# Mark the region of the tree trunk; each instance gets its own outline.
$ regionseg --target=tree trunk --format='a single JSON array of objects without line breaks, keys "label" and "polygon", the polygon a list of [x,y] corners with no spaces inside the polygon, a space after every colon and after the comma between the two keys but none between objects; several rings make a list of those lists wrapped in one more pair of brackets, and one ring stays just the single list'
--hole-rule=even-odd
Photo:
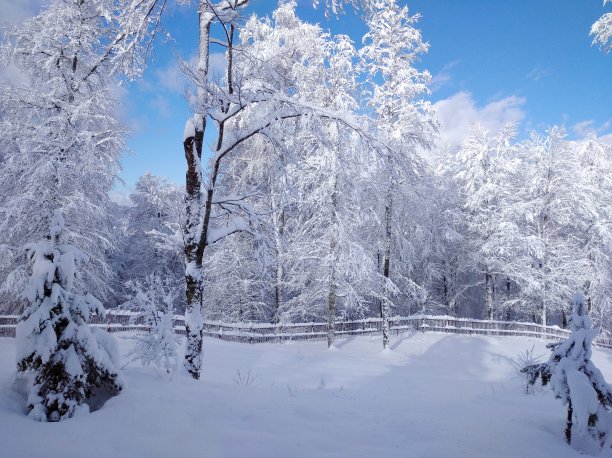
[{"label": "tree trunk", "polygon": [[[584,289],[584,293],[586,297],[587,313],[589,315],[591,315],[592,309],[592,301],[591,286],[591,282],[592,281],[588,280],[585,282]],[[591,258],[589,255],[589,260],[591,260]]]},{"label": "tree trunk", "polygon": [[542,325],[545,326],[547,325],[547,306],[546,293],[546,289],[544,289],[544,294],[542,298],[541,309],[541,316],[540,320]]},{"label": "tree trunk", "polygon": [[485,296],[486,312],[487,320],[491,321],[493,320],[494,304],[494,289],[493,280],[494,282],[493,276],[487,268],[485,275]]},{"label": "tree trunk", "polygon": [[[184,139],[184,149],[187,165],[185,207],[186,205],[185,246],[184,250],[186,265],[185,277],[186,289],[186,307],[185,311],[186,347],[184,362],[185,369],[195,379],[199,379],[201,367],[203,339],[202,292],[202,265],[206,234],[200,233],[199,228],[201,217],[201,192],[202,180],[201,159],[204,134],[206,126],[206,114],[201,112],[204,108],[206,95],[202,88],[198,88],[198,103],[197,110],[201,110],[194,116],[195,136]],[[205,83],[208,73],[208,52],[211,22],[213,17],[207,0],[200,0],[199,17],[200,34],[199,39],[199,51],[198,72]]]},{"label": "tree trunk", "polygon": [[573,424],[573,409],[571,399],[568,404],[567,416],[567,420],[565,432],[566,442],[571,445],[572,428]]},{"label": "tree trunk", "polygon": [[[336,271],[335,267],[336,249],[336,244],[335,233],[332,232],[332,235],[330,241],[330,266],[328,290],[328,334],[327,338],[328,348],[334,346],[335,334],[336,297],[336,293],[335,289],[336,283]],[[332,199],[335,200],[335,195]]]},{"label": "tree trunk", "polygon": [[587,310],[587,314],[590,315],[591,315],[592,311],[592,299],[590,293],[586,298]]},{"label": "tree trunk", "polygon": [[387,348],[389,344],[389,298],[390,266],[391,244],[391,235],[392,237],[391,226],[392,198],[391,193],[389,193],[387,199],[387,203],[385,207],[385,238],[383,264],[384,287],[383,298],[381,304],[382,331],[383,337],[383,348]]},{"label": "tree trunk", "polygon": [[328,291],[328,348],[333,346],[335,338],[335,326],[336,304],[336,271],[337,249],[337,242],[336,238],[338,225],[337,204],[337,175],[334,170],[334,183],[331,198],[331,222],[332,228],[330,240],[330,265]]},{"label": "tree trunk", "polygon": [[276,245],[276,253],[277,257],[276,262],[275,298],[274,318],[273,319],[276,323],[280,322],[280,311],[282,299],[282,290],[283,268],[282,260],[283,252],[283,241],[285,221],[285,212],[283,207],[280,213],[277,224]]},{"label": "tree trunk", "polygon": [[193,378],[198,379],[200,375],[203,325],[201,308],[202,296],[202,268],[201,259],[198,259],[198,241],[197,237],[198,223],[200,219],[200,197],[201,177],[199,169],[200,160],[197,156],[201,154],[201,145],[198,152],[197,141],[197,131],[196,138],[192,137],[185,140],[184,147],[187,162],[186,185],[186,195],[185,199],[186,207],[185,244],[184,251],[186,263],[185,279],[186,287],[186,298],[185,321],[187,343],[184,364],[186,369]]},{"label": "tree trunk", "polygon": [[336,303],[335,282],[335,278],[332,276],[330,279],[328,297],[328,318],[327,322],[328,330],[327,340],[328,348],[332,347],[334,345],[335,335],[335,325]]}]

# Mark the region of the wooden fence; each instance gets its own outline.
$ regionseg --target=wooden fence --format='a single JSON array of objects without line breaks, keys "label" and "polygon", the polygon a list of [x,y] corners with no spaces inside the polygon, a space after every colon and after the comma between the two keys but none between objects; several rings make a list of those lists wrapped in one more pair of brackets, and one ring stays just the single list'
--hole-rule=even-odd
[{"label": "wooden fence", "polygon": [[[569,330],[563,329],[556,326],[544,326],[534,323],[479,320],[446,316],[433,316],[415,315],[407,317],[395,317],[390,320],[391,335],[396,335],[409,331],[427,332],[429,331],[473,335],[522,336],[550,339],[564,339],[570,334]],[[250,323],[233,324],[207,321],[204,326],[204,332],[206,336],[228,341],[251,343],[277,342],[303,340],[325,340],[327,336],[327,323],[288,323],[284,324]],[[147,327],[142,320],[134,319],[134,315],[128,312],[110,310],[105,319],[94,317],[91,324],[104,328],[110,332],[131,331],[146,331]],[[336,322],[335,335],[339,337],[362,335],[380,335],[382,331],[382,320],[378,318],[367,318],[369,319]],[[14,337],[19,316],[11,315],[9,316],[0,316],[0,336]],[[175,316],[174,323],[175,331],[181,335],[185,332],[184,320],[183,316]],[[612,340],[599,335],[594,344],[601,347],[612,348]]]}]

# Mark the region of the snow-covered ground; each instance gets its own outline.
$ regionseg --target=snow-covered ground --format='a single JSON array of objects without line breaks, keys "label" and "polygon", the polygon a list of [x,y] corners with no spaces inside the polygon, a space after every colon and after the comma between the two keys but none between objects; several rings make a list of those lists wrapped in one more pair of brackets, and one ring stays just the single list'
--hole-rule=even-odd
[{"label": "snow-covered ground", "polygon": [[[53,424],[36,423],[24,416],[24,399],[12,385],[15,352],[14,339],[0,338],[0,455],[9,457],[40,456],[84,457],[111,456],[291,457],[568,457],[581,456],[566,445],[563,436],[565,409],[548,390],[531,395],[523,395],[522,384],[512,363],[518,353],[535,346],[536,354],[548,354],[541,340],[515,337],[483,337],[426,333],[395,337],[391,351],[381,352],[380,337],[359,337],[339,340],[337,349],[327,350],[323,342],[248,345],[206,339],[204,374],[199,382],[178,374],[172,381],[162,380],[153,369],[125,368],[126,390],[94,413]],[[612,381],[612,351],[595,350],[593,360]],[[127,353],[130,344],[122,340],[121,349]]]}]

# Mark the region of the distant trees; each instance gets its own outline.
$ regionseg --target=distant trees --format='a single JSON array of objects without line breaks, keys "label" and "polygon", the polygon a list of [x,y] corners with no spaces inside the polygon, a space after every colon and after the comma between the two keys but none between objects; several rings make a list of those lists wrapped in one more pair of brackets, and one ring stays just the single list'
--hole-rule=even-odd
[{"label": "distant trees", "polygon": [[[499,318],[510,313],[547,324],[553,312],[564,327],[568,314],[567,306],[573,290],[585,289],[589,298],[597,296],[595,308],[600,311],[608,306],[609,288],[610,251],[606,241],[610,235],[611,221],[606,202],[611,188],[607,178],[609,167],[609,146],[593,137],[578,142],[565,140],[564,131],[553,127],[544,135],[533,134],[528,140],[512,143],[511,129],[505,128],[494,138],[477,127],[476,135],[468,139],[450,162],[460,189],[462,213],[458,219],[460,236],[469,246],[469,271],[486,277],[470,285],[472,298],[480,284],[487,319],[494,319],[496,304],[500,309]],[[452,249],[446,259],[453,259]]]},{"label": "distant trees", "polygon": [[532,165],[523,174],[524,184],[517,194],[519,201],[517,205],[524,217],[520,223],[522,242],[527,248],[527,257],[520,268],[516,268],[524,299],[533,304],[539,314],[541,323],[546,325],[549,311],[561,312],[564,327],[568,313],[566,304],[569,304],[572,292],[580,288],[585,280],[588,256],[579,242],[582,230],[581,222],[590,220],[590,214],[595,208],[577,157],[576,145],[563,139],[565,132],[555,127],[548,131],[546,136],[532,135],[531,139],[523,143],[522,152],[524,156],[523,164]]},{"label": "distant trees", "polygon": [[174,304],[178,310],[183,303],[181,291],[183,279],[181,273],[183,269],[182,250],[182,222],[183,218],[182,191],[176,186],[168,183],[160,177],[147,173],[138,179],[130,198],[133,205],[116,208],[118,213],[115,217],[117,239],[117,251],[112,254],[111,262],[116,273],[114,288],[114,297],[117,305],[124,302],[126,294],[132,294],[125,290],[127,282],[142,282],[151,275],[162,277],[169,285],[173,285],[175,292]]},{"label": "distant trees", "polygon": [[491,321],[494,317],[494,297],[496,279],[504,274],[504,262],[510,253],[514,226],[509,219],[514,203],[512,199],[513,193],[512,183],[517,159],[513,156],[511,143],[515,135],[514,125],[507,125],[496,135],[491,135],[479,126],[475,126],[473,134],[462,145],[458,152],[455,173],[463,201],[461,217],[465,225],[466,239],[469,244],[471,268],[479,273],[485,293],[485,317]]}]

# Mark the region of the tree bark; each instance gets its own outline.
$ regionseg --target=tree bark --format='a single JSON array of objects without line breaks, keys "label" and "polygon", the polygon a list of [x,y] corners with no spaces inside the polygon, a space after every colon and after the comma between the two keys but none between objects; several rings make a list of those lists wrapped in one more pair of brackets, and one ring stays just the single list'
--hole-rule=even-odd
[{"label": "tree bark", "polygon": [[334,161],[334,181],[332,189],[331,202],[331,219],[330,223],[332,228],[330,238],[330,257],[328,295],[328,348],[334,346],[335,334],[336,297],[336,273],[337,251],[337,242],[336,238],[338,230],[337,188],[338,180],[337,173],[335,169],[335,159]]},{"label": "tree bark", "polygon": [[541,316],[540,320],[542,325],[545,326],[547,325],[547,307],[546,292],[546,288],[544,288],[544,294],[542,298],[541,309]]},{"label": "tree bark", "polygon": [[392,234],[391,227],[392,197],[389,191],[385,208],[385,238],[383,262],[383,269],[384,285],[383,298],[381,304],[382,332],[383,336],[383,348],[387,348],[389,344],[389,297],[390,267],[391,245],[391,238]]},{"label": "tree bark", "polygon": [[[185,241],[184,251],[186,264],[185,278],[186,288],[186,307],[185,311],[186,347],[184,362],[185,369],[195,379],[199,379],[201,367],[203,339],[202,294],[202,275],[203,253],[206,240],[206,234],[199,233],[199,226],[201,219],[201,198],[202,176],[201,163],[203,139],[206,126],[206,117],[205,108],[206,94],[202,88],[198,88],[198,112],[194,116],[195,136],[184,139],[184,151],[187,164],[185,205],[186,206]],[[207,78],[209,61],[209,43],[211,22],[213,17],[207,0],[200,0],[199,9],[199,50],[198,73],[204,83]]]},{"label": "tree bark", "polygon": [[335,280],[335,275],[332,269],[329,285],[328,296],[328,321],[327,326],[328,328],[327,339],[328,349],[334,345],[335,335],[335,325],[336,303]]},{"label": "tree bark", "polygon": [[200,162],[203,131],[196,131],[196,137],[190,137],[184,141],[184,150],[187,163],[186,182],[186,195],[185,199],[186,209],[185,240],[184,250],[186,265],[185,277],[186,291],[186,300],[185,321],[187,345],[186,346],[184,366],[189,374],[197,380],[200,376],[203,330],[202,312],[201,308],[202,300],[202,260],[198,255],[198,242],[197,233],[200,216],[200,197],[201,181]]},{"label": "tree bark", "polygon": [[487,320],[492,321],[494,317],[494,280],[493,276],[487,268],[485,275],[485,296],[486,312]]},{"label": "tree bark", "polygon": [[283,255],[283,242],[285,222],[285,212],[283,207],[280,213],[277,223],[276,244],[276,268],[275,291],[275,302],[274,321],[278,323],[280,320],[280,311],[282,303],[282,291],[283,269],[282,259]]},{"label": "tree bark", "polygon": [[573,424],[573,409],[571,399],[568,404],[567,416],[567,420],[565,432],[566,442],[571,445],[572,428]]}]

